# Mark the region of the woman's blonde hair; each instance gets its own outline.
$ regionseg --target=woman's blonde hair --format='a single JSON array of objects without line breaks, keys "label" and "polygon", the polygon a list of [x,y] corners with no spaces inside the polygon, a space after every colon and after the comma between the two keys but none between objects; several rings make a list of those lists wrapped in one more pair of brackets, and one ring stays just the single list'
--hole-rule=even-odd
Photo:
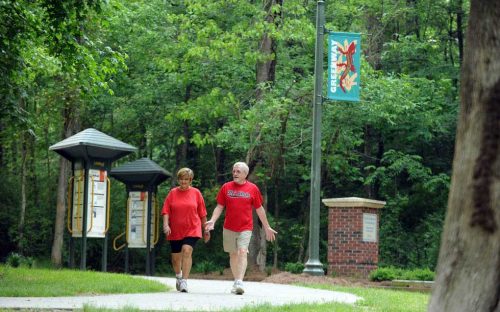
[{"label": "woman's blonde hair", "polygon": [[185,167],[178,170],[177,175],[177,179],[179,179],[185,176],[187,176],[191,179],[195,178],[194,177],[194,172],[189,168]]}]

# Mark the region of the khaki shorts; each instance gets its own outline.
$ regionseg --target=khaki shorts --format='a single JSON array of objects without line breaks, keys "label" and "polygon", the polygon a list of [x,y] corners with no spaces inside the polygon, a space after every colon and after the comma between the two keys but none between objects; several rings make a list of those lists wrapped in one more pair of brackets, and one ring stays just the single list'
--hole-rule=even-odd
[{"label": "khaki shorts", "polygon": [[242,232],[236,232],[223,228],[223,243],[224,251],[230,253],[236,252],[239,249],[246,249],[248,252],[248,248],[252,234],[252,231],[247,230]]}]

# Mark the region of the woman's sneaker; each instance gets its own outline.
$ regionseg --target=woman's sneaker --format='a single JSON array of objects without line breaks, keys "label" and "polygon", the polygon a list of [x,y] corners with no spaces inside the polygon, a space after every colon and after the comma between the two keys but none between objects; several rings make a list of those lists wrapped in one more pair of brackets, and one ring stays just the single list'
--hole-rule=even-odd
[{"label": "woman's sneaker", "polygon": [[183,278],[176,277],[176,290],[179,291],[180,291],[180,287],[182,279]]},{"label": "woman's sneaker", "polygon": [[188,292],[187,285],[187,281],[184,279],[183,278],[180,282],[180,287],[179,285],[180,291],[181,292],[186,292],[186,293]]},{"label": "woman's sneaker", "polygon": [[244,292],[243,283],[240,281],[235,281],[233,285],[233,287],[231,291],[233,294],[242,295]]}]

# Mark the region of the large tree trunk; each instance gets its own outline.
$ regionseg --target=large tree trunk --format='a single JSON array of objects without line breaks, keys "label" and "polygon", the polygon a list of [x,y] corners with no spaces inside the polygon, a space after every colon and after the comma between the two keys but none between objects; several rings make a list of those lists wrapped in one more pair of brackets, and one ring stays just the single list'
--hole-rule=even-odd
[{"label": "large tree trunk", "polygon": [[[254,225],[252,233],[252,237],[249,246],[248,265],[249,269],[257,269],[264,272],[266,266],[267,248],[264,229],[260,226],[260,222],[256,213],[254,209],[253,214],[253,223]],[[262,194],[264,202],[264,207],[266,207],[268,199],[267,192],[267,187],[264,185],[261,189]],[[250,167],[251,171],[249,175],[248,180],[253,181],[257,180],[254,174],[255,167]]]},{"label": "large tree trunk", "polygon": [[[256,63],[256,101],[263,99],[263,91],[260,87],[261,84],[266,83],[274,84],[276,67],[276,42],[269,34],[264,33],[259,46],[259,50],[261,54],[270,58],[266,61]],[[254,226],[251,242],[249,246],[249,255],[248,264],[250,268],[257,267],[262,271],[265,269],[265,262],[267,253],[265,235],[264,230],[259,226]],[[246,160],[252,173],[254,167],[261,165],[262,157],[262,149],[258,146],[251,146],[247,152]],[[281,10],[274,11],[273,8],[276,5],[282,5],[282,0],[266,0],[264,3],[264,10],[268,13],[266,17],[266,22],[274,24],[278,21],[277,16],[281,14]],[[260,134],[260,129],[256,129],[257,137],[255,141],[258,145]],[[267,190],[263,190],[263,195],[267,200]],[[256,224],[257,217],[254,212],[254,223]]]},{"label": "large tree trunk", "polygon": [[479,0],[472,0],[471,5],[461,82],[461,109],[458,123],[452,181],[448,204],[448,210],[443,233],[435,284],[428,311],[464,311],[487,312],[500,311],[500,144],[500,59],[497,54],[500,49],[500,6],[497,1]]},{"label": "large tree trunk", "polygon": [[[54,267],[62,267],[62,253],[65,225],[66,208],[67,186],[68,180],[71,170],[71,163],[62,157],[60,157],[59,165],[60,163],[57,191],[56,218],[55,223],[54,236],[51,253],[51,261]],[[64,126],[62,137],[64,139],[71,136],[79,130],[79,117],[77,109],[77,103],[74,103],[71,96],[70,97],[63,110]]]}]

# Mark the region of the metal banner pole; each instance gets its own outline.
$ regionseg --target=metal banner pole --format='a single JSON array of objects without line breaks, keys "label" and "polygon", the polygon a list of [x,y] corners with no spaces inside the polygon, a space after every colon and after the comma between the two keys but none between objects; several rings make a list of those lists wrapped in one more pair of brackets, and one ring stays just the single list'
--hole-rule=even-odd
[{"label": "metal banner pole", "polygon": [[322,108],[323,58],[323,54],[325,14],[325,5],[323,0],[319,0],[317,4],[316,29],[315,58],[315,79],[313,105],[313,127],[312,150],[311,175],[310,206],[309,252],[309,257],[303,272],[312,275],[324,275],[323,267],[319,259],[319,241],[320,219],[320,190],[321,182],[320,178],[321,174],[321,130]]}]

